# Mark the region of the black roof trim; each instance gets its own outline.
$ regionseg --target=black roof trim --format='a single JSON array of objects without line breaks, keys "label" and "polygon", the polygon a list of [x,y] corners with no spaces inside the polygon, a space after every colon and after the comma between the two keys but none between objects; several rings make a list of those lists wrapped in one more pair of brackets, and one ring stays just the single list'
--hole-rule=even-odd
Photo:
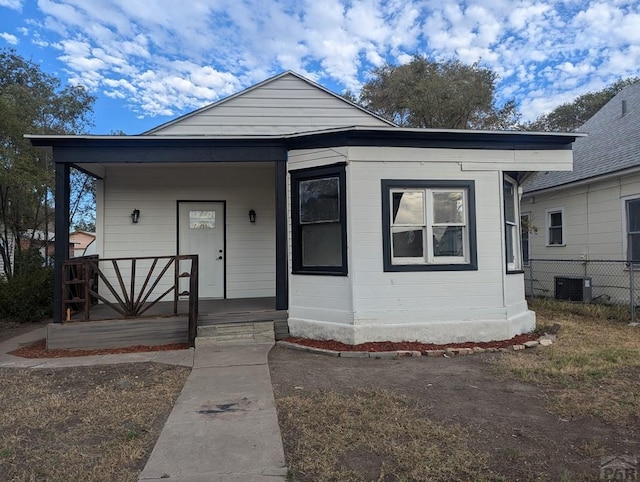
[{"label": "black roof trim", "polygon": [[55,161],[66,163],[106,163],[127,162],[154,163],[177,162],[267,161],[286,160],[288,150],[350,146],[404,147],[462,149],[515,150],[570,150],[572,143],[577,136],[505,131],[498,132],[484,131],[455,131],[388,129],[364,128],[360,127],[290,136],[263,138],[235,138],[130,136],[27,136],[34,146],[53,147]]},{"label": "black roof trim", "polygon": [[311,133],[297,137],[287,139],[288,148],[295,149],[347,146],[417,147],[424,148],[475,149],[506,150],[546,150],[571,149],[571,145],[577,136],[533,133],[529,134],[518,131],[503,131],[497,132],[477,131],[458,131],[371,129],[366,129],[361,127],[356,129],[323,133]]}]

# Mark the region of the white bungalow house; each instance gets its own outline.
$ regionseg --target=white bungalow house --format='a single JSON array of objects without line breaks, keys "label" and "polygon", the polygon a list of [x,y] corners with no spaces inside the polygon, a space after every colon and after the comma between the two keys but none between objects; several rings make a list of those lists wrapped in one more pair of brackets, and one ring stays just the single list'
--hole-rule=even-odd
[{"label": "white bungalow house", "polygon": [[[539,172],[530,177],[523,185],[522,214],[529,224],[537,228],[525,235],[524,246],[525,259],[550,260],[547,264],[540,261],[533,262],[533,281],[526,286],[536,294],[554,295],[554,278],[559,277],[575,279],[584,277],[592,282],[591,297],[604,301],[629,301],[629,271],[626,263],[597,263],[601,260],[640,261],[640,82],[622,90],[578,130],[589,136],[577,139],[574,145],[574,170],[569,172]],[[577,286],[575,293],[578,298],[583,298]],[[571,259],[582,263],[570,263]]]},{"label": "white bungalow house", "polygon": [[[34,145],[52,148],[56,169],[57,233],[67,233],[68,171],[72,165],[97,177],[97,253],[102,259],[199,253],[199,299],[251,300],[274,297],[277,310],[285,310],[290,333],[295,336],[338,340],[347,343],[414,340],[438,343],[503,339],[534,329],[535,316],[526,305],[519,242],[519,182],[531,171],[571,170],[573,134],[561,134],[400,128],[293,72],[285,72],[228,98],[136,136],[28,136]],[[63,321],[62,259],[56,259],[56,320]]]}]

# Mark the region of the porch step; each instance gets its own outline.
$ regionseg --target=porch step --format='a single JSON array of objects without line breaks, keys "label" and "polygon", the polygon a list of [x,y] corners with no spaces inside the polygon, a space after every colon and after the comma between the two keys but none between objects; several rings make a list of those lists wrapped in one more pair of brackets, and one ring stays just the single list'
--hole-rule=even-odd
[{"label": "porch step", "polygon": [[274,342],[275,338],[274,321],[261,321],[259,322],[238,322],[219,324],[200,324],[195,342],[197,346],[209,346],[223,344],[240,344],[261,343]]}]

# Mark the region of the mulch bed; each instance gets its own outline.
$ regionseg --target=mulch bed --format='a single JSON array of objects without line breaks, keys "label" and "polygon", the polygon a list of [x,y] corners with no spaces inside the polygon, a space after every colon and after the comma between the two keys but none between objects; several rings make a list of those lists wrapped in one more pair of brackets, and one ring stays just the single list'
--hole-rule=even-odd
[{"label": "mulch bed", "polygon": [[333,340],[317,340],[294,337],[286,338],[284,341],[310,347],[338,351],[382,352],[403,350],[424,352],[428,350],[444,350],[448,348],[469,348],[478,347],[486,349],[489,348],[506,348],[515,345],[521,345],[528,341],[538,340],[540,334],[532,333],[515,336],[509,340],[504,340],[485,342],[471,342],[444,344],[440,345],[434,344],[415,342],[372,342],[354,345],[347,344]]},{"label": "mulch bed", "polygon": [[140,345],[131,347],[104,349],[89,350],[73,349],[57,349],[47,350],[46,345],[46,340],[43,339],[36,342],[13,351],[8,354],[25,358],[55,358],[76,357],[98,355],[135,353],[144,352],[156,351],[179,350],[188,349],[189,345],[186,343],[161,345],[150,346]]}]

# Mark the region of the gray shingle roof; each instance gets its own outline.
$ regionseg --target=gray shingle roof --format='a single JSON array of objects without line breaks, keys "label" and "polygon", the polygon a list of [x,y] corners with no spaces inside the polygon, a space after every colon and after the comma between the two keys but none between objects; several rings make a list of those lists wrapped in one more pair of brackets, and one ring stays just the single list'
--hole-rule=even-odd
[{"label": "gray shingle roof", "polygon": [[[640,166],[640,82],[627,87],[620,92],[581,127],[577,132],[586,132],[588,137],[577,139],[573,145],[574,159],[574,170],[569,172],[558,172],[536,173],[523,186],[525,193],[554,187],[588,179],[626,169]],[[626,112],[623,116],[623,101],[626,101]]]}]

